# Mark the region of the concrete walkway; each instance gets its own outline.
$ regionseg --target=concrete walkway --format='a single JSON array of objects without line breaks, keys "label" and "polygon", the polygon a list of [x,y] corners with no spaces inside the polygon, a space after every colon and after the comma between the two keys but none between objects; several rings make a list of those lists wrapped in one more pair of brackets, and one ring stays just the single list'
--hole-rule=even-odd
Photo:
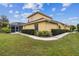
[{"label": "concrete walkway", "polygon": [[18,32],[14,32],[16,33],[10,33],[13,34],[19,34],[25,36],[27,36],[34,39],[39,40],[49,41],[50,40],[57,40],[69,34],[70,33],[64,33],[56,36],[48,37],[41,37],[30,35]]}]

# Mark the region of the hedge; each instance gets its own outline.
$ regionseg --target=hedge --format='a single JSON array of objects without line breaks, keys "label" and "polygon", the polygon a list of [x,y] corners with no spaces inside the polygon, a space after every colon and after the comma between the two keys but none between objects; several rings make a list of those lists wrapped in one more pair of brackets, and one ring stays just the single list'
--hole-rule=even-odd
[{"label": "hedge", "polygon": [[20,32],[27,34],[34,35],[35,34],[35,30],[33,29],[25,29],[27,30],[23,30]]},{"label": "hedge", "polygon": [[37,36],[43,37],[47,37],[51,36],[51,33],[48,31],[38,31],[37,34]]},{"label": "hedge", "polygon": [[2,33],[10,33],[10,28],[6,27],[3,27],[1,30]]},{"label": "hedge", "polygon": [[61,34],[67,32],[71,32],[69,30],[61,29],[53,29],[51,30],[52,34],[52,35],[56,35]]},{"label": "hedge", "polygon": [[21,32],[26,34],[35,35],[42,37],[47,37],[51,36],[51,32],[54,37],[54,35],[56,35],[61,34],[67,32],[71,32],[69,30],[61,29],[52,29],[50,33],[49,31],[38,31],[38,32],[33,29],[25,29],[27,30],[22,30]]}]

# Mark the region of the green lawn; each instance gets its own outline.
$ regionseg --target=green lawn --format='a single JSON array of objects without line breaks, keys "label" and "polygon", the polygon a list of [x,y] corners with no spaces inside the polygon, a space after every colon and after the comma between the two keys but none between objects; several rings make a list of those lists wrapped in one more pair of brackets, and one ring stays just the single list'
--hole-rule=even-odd
[{"label": "green lawn", "polygon": [[62,55],[79,55],[79,33],[72,33],[74,34],[70,34],[61,39],[54,41],[46,41],[34,40],[28,37],[23,36],[19,35],[7,34],[0,34],[0,55],[10,55],[8,56],[12,55],[14,56],[17,55],[22,55],[20,56],[25,55],[36,55],[34,56],[40,55],[44,55],[42,56],[46,55],[50,56],[53,55],[57,55],[55,56]]}]

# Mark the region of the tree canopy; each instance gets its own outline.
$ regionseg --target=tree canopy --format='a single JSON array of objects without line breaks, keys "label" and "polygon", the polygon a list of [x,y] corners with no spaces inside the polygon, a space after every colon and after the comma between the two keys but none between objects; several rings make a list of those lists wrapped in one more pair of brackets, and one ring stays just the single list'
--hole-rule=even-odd
[{"label": "tree canopy", "polygon": [[79,33],[79,24],[77,24],[77,30]]},{"label": "tree canopy", "polygon": [[2,15],[1,17],[0,15],[0,32],[4,31],[8,32],[6,31],[10,31],[7,29],[9,29],[8,24],[9,26],[9,21],[7,17],[7,16]]}]

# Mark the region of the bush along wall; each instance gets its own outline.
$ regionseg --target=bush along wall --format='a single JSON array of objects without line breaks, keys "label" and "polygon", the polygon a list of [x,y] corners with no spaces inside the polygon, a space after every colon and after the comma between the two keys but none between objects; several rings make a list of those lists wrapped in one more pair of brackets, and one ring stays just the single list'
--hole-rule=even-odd
[{"label": "bush along wall", "polygon": [[37,36],[44,37],[50,37],[51,35],[52,34],[48,31],[38,31],[37,34]]},{"label": "bush along wall", "polygon": [[29,29],[25,30],[22,30],[21,32],[26,34],[35,35],[41,37],[50,37],[51,35],[52,34],[48,31],[37,31],[33,29]]},{"label": "bush along wall", "polygon": [[26,34],[35,35],[35,30],[33,29],[24,29],[26,30],[22,30],[21,32]]},{"label": "bush along wall", "polygon": [[41,37],[48,37],[61,34],[67,32],[71,32],[69,30],[61,29],[52,29],[51,32],[47,31],[37,31],[33,29],[25,29],[27,30],[22,30],[21,32],[26,34],[35,35]]},{"label": "bush along wall", "polygon": [[1,30],[2,33],[10,33],[10,28],[8,27],[3,27]]},{"label": "bush along wall", "polygon": [[67,32],[71,32],[69,30],[61,29],[53,29],[51,30],[52,34],[52,35],[56,35],[61,34]]},{"label": "bush along wall", "polygon": [[79,24],[77,24],[77,30],[79,33]]}]

